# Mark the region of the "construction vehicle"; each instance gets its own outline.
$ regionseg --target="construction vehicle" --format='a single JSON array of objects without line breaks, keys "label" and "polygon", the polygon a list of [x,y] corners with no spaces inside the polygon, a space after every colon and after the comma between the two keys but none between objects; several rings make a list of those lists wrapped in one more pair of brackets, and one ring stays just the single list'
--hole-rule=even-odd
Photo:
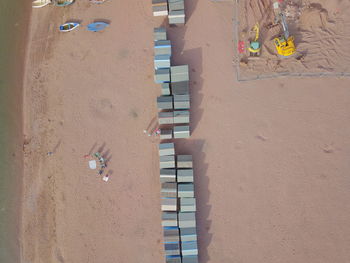
[{"label": "construction vehicle", "polygon": [[289,32],[285,14],[281,11],[276,15],[275,19],[275,23],[279,23],[282,25],[283,29],[283,34],[278,37],[274,38],[274,44],[276,48],[277,52],[279,56],[284,58],[289,57],[295,54],[296,52],[296,48],[294,42],[294,37],[289,35]]},{"label": "construction vehicle", "polygon": [[253,40],[250,41],[250,45],[248,49],[249,49],[250,55],[252,57],[258,57],[260,56],[261,46],[260,42],[257,40],[259,40],[260,28],[259,30],[259,25],[258,23],[253,27],[252,31],[255,32],[255,36]]}]

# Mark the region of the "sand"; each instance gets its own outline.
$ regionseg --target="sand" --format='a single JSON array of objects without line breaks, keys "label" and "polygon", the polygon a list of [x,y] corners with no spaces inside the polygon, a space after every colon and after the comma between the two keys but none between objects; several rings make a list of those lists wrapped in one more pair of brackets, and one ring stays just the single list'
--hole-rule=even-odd
[{"label": "sand", "polygon": [[[61,9],[52,7],[33,10],[25,82],[25,163],[22,232],[22,262],[81,262],[156,263],[164,262],[160,213],[160,191],[157,140],[142,133],[156,115],[156,97],[161,90],[153,83],[152,38],[153,27],[164,24],[164,19],[151,17],[151,2],[112,0],[96,7],[84,1],[77,1],[73,6]],[[191,139],[176,141],[177,154],[193,154],[194,160],[200,262],[287,262],[345,262],[349,257],[350,236],[349,171],[349,114],[350,92],[347,80],[331,78],[325,79],[289,79],[238,83],[235,77],[232,25],[233,11],[232,2],[186,1],[187,25],[183,28],[169,28],[169,36],[173,45],[173,65],[189,64],[191,84]],[[82,19],[84,24],[99,18],[110,20],[111,26],[104,32],[94,33],[82,29],[66,34],[57,33],[57,25],[69,19]],[[98,150],[102,151],[108,160],[109,182],[105,183],[94,171],[89,170],[84,155]]]},{"label": "sand", "polygon": [[[278,57],[275,47],[272,40],[283,32],[282,26],[278,25],[273,26],[275,17],[272,4],[274,0],[249,0],[247,1],[241,1],[237,4],[239,25],[237,29],[237,36],[239,40],[245,41],[246,51],[238,56],[242,79],[247,79],[257,76],[280,73],[305,74],[315,73],[338,74],[342,74],[347,73],[350,77],[350,56],[343,47],[350,46],[350,41],[348,37],[350,33],[349,25],[350,21],[349,17],[347,16],[350,5],[349,1],[301,0],[282,0],[280,5],[286,16],[289,29],[290,35],[294,37],[297,53],[291,58],[286,59]],[[248,50],[249,42],[255,35],[252,31],[253,26],[259,22],[260,30],[260,41],[262,45],[261,56],[257,59],[250,59]]]}]

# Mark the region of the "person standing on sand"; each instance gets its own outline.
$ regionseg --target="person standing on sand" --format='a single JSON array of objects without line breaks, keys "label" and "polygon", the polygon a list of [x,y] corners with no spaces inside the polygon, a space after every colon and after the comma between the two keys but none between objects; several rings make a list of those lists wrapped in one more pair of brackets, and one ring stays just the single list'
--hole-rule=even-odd
[{"label": "person standing on sand", "polygon": [[146,131],[148,130],[143,130],[144,134],[148,134],[146,135],[151,136],[151,134]]},{"label": "person standing on sand", "polygon": [[155,118],[154,116],[148,125],[147,128],[143,130],[143,133],[148,134],[146,135],[151,136],[153,132],[157,127],[158,123],[157,116],[155,116]]},{"label": "person standing on sand", "polygon": [[107,182],[109,179],[109,174],[107,174],[103,177],[103,181]]},{"label": "person standing on sand", "polygon": [[161,134],[161,129],[159,128],[157,128],[154,133],[155,136],[157,136]]}]

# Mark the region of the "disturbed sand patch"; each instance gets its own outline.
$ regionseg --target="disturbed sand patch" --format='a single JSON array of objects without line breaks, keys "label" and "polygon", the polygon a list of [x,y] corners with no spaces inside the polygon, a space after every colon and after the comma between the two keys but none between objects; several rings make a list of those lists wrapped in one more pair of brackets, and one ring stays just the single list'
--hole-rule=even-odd
[{"label": "disturbed sand patch", "polygon": [[[313,1],[301,0],[286,0],[282,2],[281,7],[285,12],[290,33],[295,39],[295,43],[297,50],[296,56],[288,58],[279,58],[272,40],[283,32],[283,28],[279,25],[274,24],[273,0],[247,0],[238,3],[239,12],[238,15],[239,23],[238,28],[238,41],[244,41],[246,49],[244,53],[239,54],[239,68],[242,78],[251,78],[255,76],[261,76],[269,74],[301,74],[314,73],[318,74],[325,73],[350,73],[350,56],[348,52],[344,52],[344,47],[350,45],[350,40],[348,36],[350,33],[350,19],[346,14],[346,10],[349,10],[350,4],[348,1],[329,1],[317,0]],[[260,41],[262,45],[261,57],[257,58],[251,59],[248,52],[249,41],[254,35],[252,28],[258,22],[260,26]]]}]

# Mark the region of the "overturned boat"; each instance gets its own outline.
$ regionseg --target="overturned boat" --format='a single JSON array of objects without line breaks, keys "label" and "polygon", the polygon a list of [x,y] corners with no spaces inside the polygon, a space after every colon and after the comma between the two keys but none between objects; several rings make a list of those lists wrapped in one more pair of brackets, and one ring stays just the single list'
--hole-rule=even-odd
[{"label": "overturned boat", "polygon": [[105,22],[96,22],[89,24],[87,27],[88,30],[90,31],[97,32],[102,30],[106,28],[109,24]]},{"label": "overturned boat", "polygon": [[55,0],[54,3],[56,6],[67,6],[72,4],[73,2],[74,4],[74,0]]}]

